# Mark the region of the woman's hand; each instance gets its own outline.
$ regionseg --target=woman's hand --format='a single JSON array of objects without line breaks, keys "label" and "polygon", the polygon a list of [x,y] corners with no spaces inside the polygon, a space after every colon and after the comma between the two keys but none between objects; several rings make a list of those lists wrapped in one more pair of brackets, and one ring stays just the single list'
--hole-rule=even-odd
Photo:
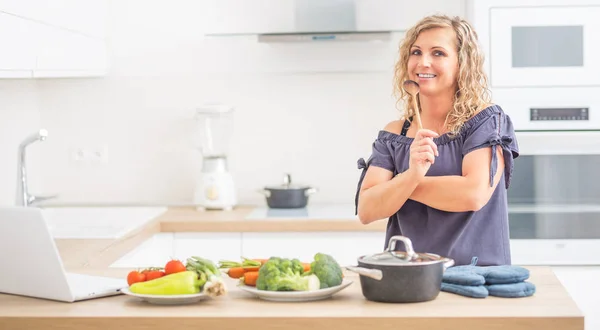
[{"label": "woman's hand", "polygon": [[438,154],[437,145],[433,142],[433,138],[438,136],[437,132],[425,129],[418,130],[414,139],[410,147],[410,151],[409,170],[411,170],[419,177],[424,177],[431,165],[435,162],[435,158]]}]

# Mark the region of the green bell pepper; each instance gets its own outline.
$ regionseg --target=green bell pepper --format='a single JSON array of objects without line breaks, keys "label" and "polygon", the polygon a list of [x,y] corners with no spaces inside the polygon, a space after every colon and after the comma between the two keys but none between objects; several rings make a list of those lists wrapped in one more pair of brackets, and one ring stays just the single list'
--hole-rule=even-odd
[{"label": "green bell pepper", "polygon": [[191,271],[185,271],[168,275],[148,281],[135,283],[128,288],[131,292],[139,294],[160,295],[171,295],[192,294],[196,294],[200,292],[200,288],[205,284],[207,278],[199,278],[197,272]]}]

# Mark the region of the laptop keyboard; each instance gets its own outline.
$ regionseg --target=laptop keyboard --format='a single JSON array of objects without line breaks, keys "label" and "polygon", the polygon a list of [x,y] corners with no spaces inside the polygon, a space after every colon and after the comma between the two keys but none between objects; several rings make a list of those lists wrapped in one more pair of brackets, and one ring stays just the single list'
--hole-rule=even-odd
[{"label": "laptop keyboard", "polygon": [[93,294],[105,293],[107,292],[116,291],[121,288],[127,287],[127,282],[123,279],[104,277],[90,275],[71,273],[67,273],[67,279],[75,297],[84,297]]}]

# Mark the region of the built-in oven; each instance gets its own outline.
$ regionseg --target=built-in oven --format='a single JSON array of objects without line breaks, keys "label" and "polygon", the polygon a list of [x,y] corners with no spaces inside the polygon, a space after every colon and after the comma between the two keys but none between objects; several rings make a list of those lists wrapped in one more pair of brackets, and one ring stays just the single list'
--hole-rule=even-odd
[{"label": "built-in oven", "polygon": [[510,233],[513,263],[518,264],[563,265],[600,265],[600,132],[516,132],[521,154],[515,161],[512,181],[508,193]]}]

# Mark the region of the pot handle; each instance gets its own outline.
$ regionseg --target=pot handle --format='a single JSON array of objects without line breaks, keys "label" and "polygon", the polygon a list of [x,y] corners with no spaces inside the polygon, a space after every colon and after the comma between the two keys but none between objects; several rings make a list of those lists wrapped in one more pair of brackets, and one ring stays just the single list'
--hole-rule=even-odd
[{"label": "pot handle", "polygon": [[318,189],[316,188],[310,188],[306,190],[305,189],[304,195],[307,197],[318,192]]},{"label": "pot handle", "polygon": [[269,198],[271,196],[271,192],[268,190],[264,189],[261,189],[257,190],[257,192],[264,195],[265,197]]},{"label": "pot handle", "polygon": [[380,280],[383,278],[383,274],[381,270],[377,269],[370,269],[361,267],[351,266],[344,267],[348,270],[359,274],[376,280]]}]

